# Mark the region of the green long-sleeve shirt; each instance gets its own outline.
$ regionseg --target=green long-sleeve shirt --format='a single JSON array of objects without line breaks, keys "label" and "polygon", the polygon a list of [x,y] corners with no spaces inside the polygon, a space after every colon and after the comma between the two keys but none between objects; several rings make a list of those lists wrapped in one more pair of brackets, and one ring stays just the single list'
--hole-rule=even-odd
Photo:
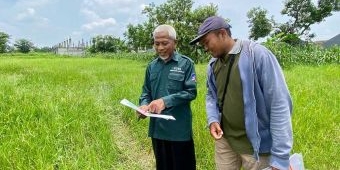
[{"label": "green long-sleeve shirt", "polygon": [[174,141],[189,141],[192,137],[192,112],[190,106],[190,102],[195,99],[197,94],[196,83],[196,78],[194,65],[191,59],[178,53],[174,53],[169,61],[165,62],[159,58],[155,59],[149,63],[146,70],[144,84],[143,86],[139,104],[142,105],[147,105],[152,101],[161,98],[164,100],[165,108],[161,113],[162,114],[175,116],[176,121],[157,118],[150,118],[149,129],[149,137],[165,140]]}]

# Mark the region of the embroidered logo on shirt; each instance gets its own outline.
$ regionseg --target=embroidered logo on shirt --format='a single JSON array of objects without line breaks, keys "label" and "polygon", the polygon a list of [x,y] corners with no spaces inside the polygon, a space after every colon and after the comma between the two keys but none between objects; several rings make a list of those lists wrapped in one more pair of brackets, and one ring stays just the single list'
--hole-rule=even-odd
[{"label": "embroidered logo on shirt", "polygon": [[174,67],[169,71],[172,72],[184,73],[184,70],[183,72],[181,67]]}]

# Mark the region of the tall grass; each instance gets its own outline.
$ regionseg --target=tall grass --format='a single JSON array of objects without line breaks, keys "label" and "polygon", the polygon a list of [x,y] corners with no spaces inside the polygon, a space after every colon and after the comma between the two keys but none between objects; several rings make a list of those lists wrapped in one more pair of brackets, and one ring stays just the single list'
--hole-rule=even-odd
[{"label": "tall grass", "polygon": [[[10,56],[0,57],[0,169],[148,169],[149,165],[142,165],[138,162],[153,162],[140,155],[152,155],[150,139],[147,137],[148,119],[138,122],[133,111],[119,104],[120,99],[126,98],[137,104],[143,81],[144,73],[147,62],[143,61],[109,58],[63,58],[52,56],[41,57],[34,55],[29,57],[21,56]],[[301,152],[305,160],[305,164],[308,169],[340,169],[339,148],[340,112],[339,103],[340,65],[324,65],[319,67],[309,66],[297,66],[285,71],[287,82],[293,98],[294,106],[293,120],[294,136],[294,145],[293,152]],[[205,103],[205,72],[206,68],[205,64],[197,64],[196,69],[197,73],[198,97],[192,102],[194,135],[197,163],[197,169],[214,169],[214,144],[206,126]],[[119,142],[126,142],[125,149],[119,148]]]},{"label": "tall grass", "polygon": [[298,46],[294,46],[284,43],[273,43],[269,41],[269,42],[265,43],[264,45],[272,51],[278,59],[279,62],[282,67],[287,68],[294,67],[292,66],[299,65],[312,65],[314,66],[326,64],[340,64],[340,46],[334,46],[330,48],[324,48],[320,46],[311,44],[302,45]]},{"label": "tall grass", "polygon": [[116,66],[109,65],[115,62],[95,59],[36,58],[32,59],[18,58],[1,58],[0,67],[0,118],[0,169],[111,169],[119,162],[120,154],[113,140],[110,117],[114,116],[111,98],[115,82],[113,77]]},{"label": "tall grass", "polygon": [[[340,46],[335,46],[328,48],[324,48],[320,46],[312,44],[308,44],[296,46],[294,46],[284,43],[268,41],[268,42],[263,43],[264,46],[271,50],[278,60],[280,64],[283,68],[288,68],[292,67],[296,65],[310,65],[314,66],[326,64],[340,64]],[[94,57],[115,58],[119,59],[122,58],[126,59],[137,60],[146,62],[151,60],[155,57],[154,53],[148,52],[146,53],[128,53],[117,55],[108,53],[98,54],[88,54],[87,57]],[[203,49],[197,48],[197,51],[192,53],[196,56],[191,56],[192,59],[196,59],[195,61],[202,63],[205,63],[209,61],[211,57],[210,54],[203,52],[202,53]]]},{"label": "tall grass", "polygon": [[340,69],[339,65],[334,64],[332,65],[323,65],[318,67],[314,66],[301,66],[295,67],[285,72],[294,103],[293,116],[294,142],[294,152],[301,152],[304,156],[305,164],[308,169],[340,169],[340,97]]}]

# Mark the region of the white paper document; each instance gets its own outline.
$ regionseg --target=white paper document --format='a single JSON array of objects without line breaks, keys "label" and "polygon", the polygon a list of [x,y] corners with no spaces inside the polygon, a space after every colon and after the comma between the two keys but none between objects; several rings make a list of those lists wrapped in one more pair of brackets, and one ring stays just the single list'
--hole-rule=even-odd
[{"label": "white paper document", "polygon": [[137,106],[126,99],[124,99],[120,101],[120,103],[135,110],[144,115],[148,117],[152,117],[161,118],[168,120],[176,120],[173,116],[169,115],[153,114],[148,112],[144,112],[144,111],[138,108],[138,106]]}]

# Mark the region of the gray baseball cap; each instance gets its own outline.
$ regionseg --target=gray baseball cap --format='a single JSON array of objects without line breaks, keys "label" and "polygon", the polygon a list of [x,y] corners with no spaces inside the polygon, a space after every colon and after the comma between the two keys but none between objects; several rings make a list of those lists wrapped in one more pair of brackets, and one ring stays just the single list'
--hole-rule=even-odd
[{"label": "gray baseball cap", "polygon": [[226,22],[223,18],[216,16],[213,16],[209,17],[201,24],[199,28],[197,37],[192,40],[189,44],[192,45],[198,42],[202,37],[210,32],[215,30],[224,28],[227,29],[231,28],[231,26],[227,23]]}]

